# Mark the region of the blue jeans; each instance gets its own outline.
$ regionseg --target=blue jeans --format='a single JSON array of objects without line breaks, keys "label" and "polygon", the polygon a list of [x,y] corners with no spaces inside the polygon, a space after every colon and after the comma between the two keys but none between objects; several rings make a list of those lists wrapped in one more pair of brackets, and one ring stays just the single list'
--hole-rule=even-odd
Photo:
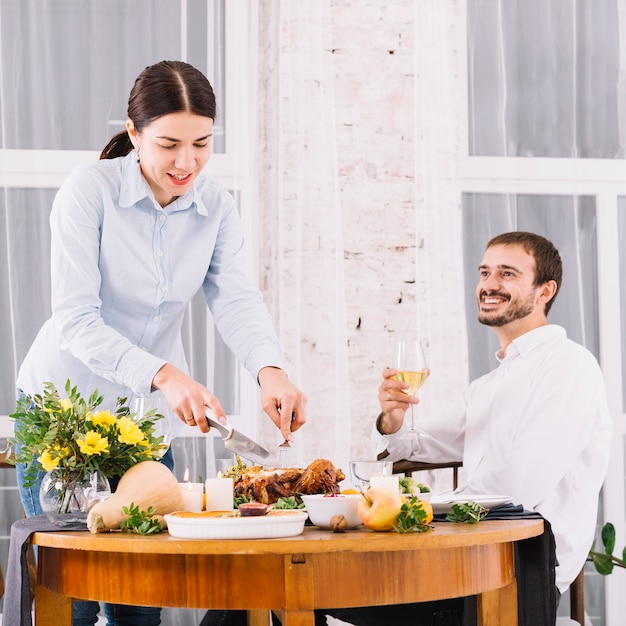
[{"label": "blue jeans", "polygon": [[[161,608],[151,607],[143,607],[124,605],[104,604],[104,614],[107,619],[107,626],[157,626],[161,624],[160,616]],[[25,466],[21,464],[16,464],[17,478],[22,502],[27,518],[43,513],[39,501],[39,491],[44,472],[40,472],[34,484],[28,488],[23,487],[24,482]],[[73,606],[73,626],[92,626],[96,624],[100,607],[98,602],[84,601],[74,601]],[[170,448],[161,460],[169,469],[173,470],[173,455]],[[111,480],[111,487],[114,492],[118,480]]]}]

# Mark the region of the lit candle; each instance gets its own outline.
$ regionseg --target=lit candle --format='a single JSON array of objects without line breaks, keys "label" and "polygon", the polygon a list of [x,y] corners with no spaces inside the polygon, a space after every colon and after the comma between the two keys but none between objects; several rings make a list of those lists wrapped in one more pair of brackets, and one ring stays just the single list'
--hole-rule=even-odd
[{"label": "lit candle", "polygon": [[204,486],[202,482],[188,482],[189,470],[187,468],[184,474],[184,482],[179,484],[181,491],[183,502],[183,511],[203,511],[204,490]]},{"label": "lit candle", "polygon": [[380,488],[385,489],[396,492],[399,492],[399,480],[398,476],[393,476],[380,475],[378,476],[372,476],[370,479],[370,488]]},{"label": "lit candle", "polygon": [[219,478],[211,478],[206,480],[206,511],[232,511],[234,507],[233,478],[217,477]]}]

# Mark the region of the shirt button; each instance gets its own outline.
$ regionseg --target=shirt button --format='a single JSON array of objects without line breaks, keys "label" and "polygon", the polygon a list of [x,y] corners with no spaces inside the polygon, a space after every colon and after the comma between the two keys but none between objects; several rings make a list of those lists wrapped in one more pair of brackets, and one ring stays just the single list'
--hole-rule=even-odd
[{"label": "shirt button", "polygon": [[164,254],[162,250],[158,250],[157,252],[157,256],[162,257]]},{"label": "shirt button", "polygon": [[160,221],[162,222],[166,220],[166,216],[162,214],[159,217]]},{"label": "shirt button", "polygon": [[160,289],[161,289],[162,292],[166,292],[167,291],[167,287],[166,285],[162,285]]},{"label": "shirt button", "polygon": [[153,321],[156,322],[160,321],[160,316],[157,315],[153,317]]}]

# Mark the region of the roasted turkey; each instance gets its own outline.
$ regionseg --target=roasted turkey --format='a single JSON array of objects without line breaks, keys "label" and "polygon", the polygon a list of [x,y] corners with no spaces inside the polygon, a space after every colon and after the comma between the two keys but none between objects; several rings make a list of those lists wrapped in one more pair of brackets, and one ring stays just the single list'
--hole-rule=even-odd
[{"label": "roasted turkey", "polygon": [[339,483],[346,478],[342,470],[336,468],[331,461],[324,459],[317,459],[303,469],[299,468],[283,468],[267,469],[257,466],[244,468],[234,480],[234,493],[236,497],[245,496],[250,499],[267,504],[272,504],[282,497],[297,496],[301,494],[339,493]]}]

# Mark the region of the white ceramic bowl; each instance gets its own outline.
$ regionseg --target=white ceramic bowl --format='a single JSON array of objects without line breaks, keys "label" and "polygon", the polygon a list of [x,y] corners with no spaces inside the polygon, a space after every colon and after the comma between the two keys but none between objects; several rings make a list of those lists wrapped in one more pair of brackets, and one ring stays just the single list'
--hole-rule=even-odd
[{"label": "white ceramic bowl", "polygon": [[362,524],[358,511],[358,502],[364,497],[360,494],[318,494],[316,495],[302,495],[301,497],[305,505],[309,518],[313,524],[321,528],[330,529],[330,519],[335,515],[341,514],[346,518],[349,528],[354,528]]}]

